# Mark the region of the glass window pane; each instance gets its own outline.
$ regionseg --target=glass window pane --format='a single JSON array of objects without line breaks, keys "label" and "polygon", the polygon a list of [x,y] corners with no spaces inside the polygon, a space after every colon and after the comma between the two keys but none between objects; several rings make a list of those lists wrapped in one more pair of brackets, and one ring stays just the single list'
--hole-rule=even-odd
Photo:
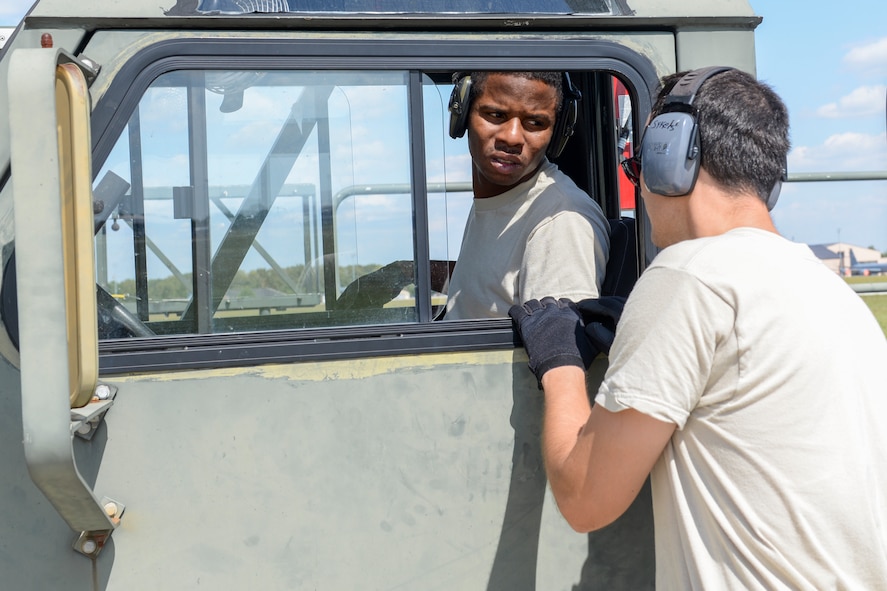
[{"label": "glass window pane", "polygon": [[153,81],[96,180],[97,194],[104,178],[115,178],[125,187],[123,196],[108,199],[107,220],[95,239],[100,284],[137,320],[154,332],[179,334],[410,321],[416,320],[416,308],[410,285],[414,283],[413,222],[406,72],[197,71],[167,73]]},{"label": "glass window pane", "polygon": [[449,138],[449,117],[448,104],[453,87],[452,83],[436,84],[427,76],[423,83],[423,104],[425,119],[426,166],[428,186],[429,249],[432,266],[432,303],[435,313],[443,312],[446,302],[446,289],[451,266],[458,258],[466,222],[473,200],[471,181],[472,166],[466,138]]}]

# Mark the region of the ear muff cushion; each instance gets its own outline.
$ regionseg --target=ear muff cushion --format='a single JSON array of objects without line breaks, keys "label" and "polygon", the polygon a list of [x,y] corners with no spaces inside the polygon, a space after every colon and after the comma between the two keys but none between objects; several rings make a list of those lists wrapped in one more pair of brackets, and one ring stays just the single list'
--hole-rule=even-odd
[{"label": "ear muff cushion", "polygon": [[666,112],[656,117],[647,127],[642,143],[642,153],[641,157],[644,185],[653,193],[666,196],[684,196],[692,190],[699,172],[699,151],[696,122],[692,114],[681,112]]},{"label": "ear muff cushion", "polygon": [[463,137],[467,127],[467,122],[470,109],[470,93],[472,82],[470,76],[462,76],[454,86],[450,99],[448,107],[450,112],[449,131],[449,136],[455,139]]}]

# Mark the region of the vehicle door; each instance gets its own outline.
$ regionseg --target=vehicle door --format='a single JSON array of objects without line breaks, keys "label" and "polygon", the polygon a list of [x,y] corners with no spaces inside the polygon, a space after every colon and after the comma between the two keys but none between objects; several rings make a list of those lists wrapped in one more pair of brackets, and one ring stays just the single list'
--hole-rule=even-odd
[{"label": "vehicle door", "polygon": [[[113,530],[94,551],[93,577],[108,589],[161,588],[501,589],[636,588],[653,580],[650,508],[642,503],[613,527],[591,536],[574,533],[559,515],[546,486],[539,445],[541,396],[507,318],[452,322],[440,317],[447,297],[438,273],[458,257],[462,230],[471,201],[470,162],[464,142],[447,137],[452,72],[507,66],[570,70],[586,97],[577,134],[561,164],[614,218],[620,216],[617,144],[629,112],[642,121],[655,77],[647,61],[614,42],[531,39],[477,42],[468,47],[438,39],[270,38],[263,36],[205,38],[197,36],[156,41],[112,64],[91,114],[91,253],[95,266],[59,261],[65,274],[98,287],[94,303],[80,285],[80,309],[93,307],[93,318],[68,316],[80,330],[96,326],[97,344],[66,340],[62,352],[73,360],[97,354],[98,377],[85,377],[84,392],[97,381],[113,402],[74,444],[86,488],[120,505]],[[38,240],[17,246],[18,275],[37,279]],[[42,489],[74,530],[81,509],[66,506],[67,492]],[[49,290],[42,299],[62,310],[73,292]],[[19,289],[20,315],[36,310]],[[22,233],[40,223],[22,215]],[[604,359],[590,373],[600,379]],[[614,98],[617,83],[629,91]]]}]

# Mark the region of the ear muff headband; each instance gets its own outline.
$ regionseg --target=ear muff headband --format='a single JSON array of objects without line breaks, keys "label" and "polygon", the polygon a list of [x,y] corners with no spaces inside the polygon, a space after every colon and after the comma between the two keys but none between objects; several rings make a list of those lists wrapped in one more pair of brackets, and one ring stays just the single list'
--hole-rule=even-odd
[{"label": "ear muff headband", "polygon": [[[573,86],[568,73],[563,72],[563,98],[561,107],[556,117],[552,132],[552,138],[547,149],[546,154],[550,159],[557,158],[563,151],[569,139],[573,135],[578,117],[578,103],[581,99],[581,92]],[[455,83],[448,106],[450,112],[449,131],[450,138],[458,138],[463,137],[466,131],[470,107],[472,81],[470,75],[464,75]]]},{"label": "ear muff headband", "polygon": [[699,173],[700,151],[696,113],[693,102],[702,84],[711,77],[732,68],[715,66],[694,70],[683,76],[666,96],[662,113],[652,120],[647,127],[641,145],[644,182],[652,193],[667,196],[680,196],[688,194],[693,188]]}]

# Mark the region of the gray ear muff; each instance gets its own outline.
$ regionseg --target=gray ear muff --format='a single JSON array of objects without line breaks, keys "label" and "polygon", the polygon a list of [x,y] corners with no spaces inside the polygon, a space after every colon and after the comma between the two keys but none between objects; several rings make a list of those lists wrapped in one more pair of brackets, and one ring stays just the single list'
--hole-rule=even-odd
[{"label": "gray ear muff", "polygon": [[718,66],[712,66],[691,71],[683,76],[665,98],[663,112],[651,121],[647,127],[641,145],[641,158],[644,183],[652,193],[667,196],[682,196],[692,191],[698,176],[701,158],[696,111],[692,104],[701,86],[708,78],[733,68]]},{"label": "gray ear muff", "polygon": [[692,190],[699,172],[699,149],[696,120],[691,114],[679,112],[672,112],[659,115],[648,125],[643,139],[641,159],[644,183],[650,192],[666,196],[678,196],[687,194]]},{"label": "gray ear muff", "polygon": [[460,78],[454,86],[450,99],[448,107],[450,112],[449,131],[449,136],[455,139],[463,137],[467,127],[467,122],[470,109],[470,93],[472,82],[470,76],[467,75]]}]

